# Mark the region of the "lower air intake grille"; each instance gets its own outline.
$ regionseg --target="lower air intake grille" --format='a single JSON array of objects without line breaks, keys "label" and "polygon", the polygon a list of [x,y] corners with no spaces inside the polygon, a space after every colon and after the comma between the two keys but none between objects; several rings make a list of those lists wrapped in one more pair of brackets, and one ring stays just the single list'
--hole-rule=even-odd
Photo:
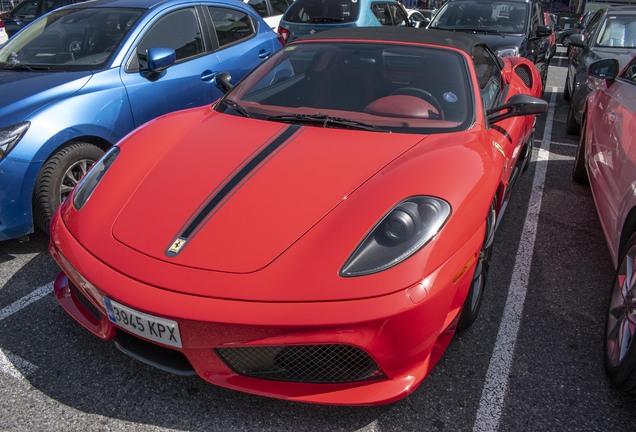
[{"label": "lower air intake grille", "polygon": [[233,372],[243,375],[258,378],[282,381],[312,383],[341,383],[380,379],[387,377],[377,364],[364,350],[348,345],[332,344],[328,345],[269,346],[257,347],[223,348],[214,350]]},{"label": "lower air intake grille", "polygon": [[102,315],[98,309],[93,305],[75,285],[69,280],[69,284],[73,297],[79,301],[82,306],[97,320],[101,320]]},{"label": "lower air intake grille", "polygon": [[515,73],[519,76],[526,86],[526,87],[531,88],[532,86],[532,75],[530,70],[528,66],[526,65],[521,65],[515,68]]}]

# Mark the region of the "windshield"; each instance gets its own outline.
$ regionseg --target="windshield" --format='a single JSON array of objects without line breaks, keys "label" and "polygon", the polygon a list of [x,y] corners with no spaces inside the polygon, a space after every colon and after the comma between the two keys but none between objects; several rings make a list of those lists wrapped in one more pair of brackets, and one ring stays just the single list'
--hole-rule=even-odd
[{"label": "windshield", "polygon": [[217,106],[217,110],[231,114],[267,120],[306,124],[319,127],[332,127],[410,133],[437,133],[466,129],[474,117],[473,98],[470,89],[468,68],[463,56],[455,51],[429,47],[367,43],[309,42],[286,47],[259,67],[236,86]]},{"label": "windshield", "polygon": [[299,23],[339,23],[354,22],[357,20],[360,8],[358,0],[296,0],[291,5],[285,14],[283,20],[288,22]]},{"label": "windshield", "polygon": [[0,69],[32,70],[58,70],[69,71],[102,69],[110,57],[117,49],[126,34],[142,14],[144,10],[111,8],[91,8],[89,9],[69,9],[56,11],[34,22],[17,35],[0,47]]},{"label": "windshield", "polygon": [[600,30],[597,40],[597,45],[601,47],[630,48],[636,47],[636,15],[621,15],[619,16],[607,16]]},{"label": "windshield", "polygon": [[527,3],[508,1],[495,1],[491,2],[477,1],[453,1],[445,4],[431,23],[429,28],[469,31],[519,34],[525,33],[527,28],[529,11]]}]

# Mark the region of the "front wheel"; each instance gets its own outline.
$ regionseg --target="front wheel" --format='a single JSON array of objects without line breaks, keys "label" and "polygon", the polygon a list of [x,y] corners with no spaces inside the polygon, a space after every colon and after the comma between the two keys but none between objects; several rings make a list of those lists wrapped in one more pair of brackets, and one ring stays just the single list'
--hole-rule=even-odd
[{"label": "front wheel", "polygon": [[496,218],[495,203],[492,202],[486,221],[486,232],[484,242],[481,250],[478,256],[471,284],[461,312],[457,326],[457,331],[463,331],[470,327],[478,316],[483,298],[484,289],[486,284],[490,261],[492,254]]},{"label": "front wheel", "polygon": [[33,207],[34,221],[41,230],[48,234],[50,221],[56,209],[71,192],[95,161],[99,159],[104,152],[100,147],[84,142],[71,142],[70,144],[60,149],[45,162],[37,177],[34,192]]},{"label": "front wheel", "polygon": [[607,314],[604,349],[605,366],[608,377],[614,386],[623,391],[636,394],[636,342],[634,341],[636,333],[636,233],[631,236],[626,246],[626,251],[617,270]]}]

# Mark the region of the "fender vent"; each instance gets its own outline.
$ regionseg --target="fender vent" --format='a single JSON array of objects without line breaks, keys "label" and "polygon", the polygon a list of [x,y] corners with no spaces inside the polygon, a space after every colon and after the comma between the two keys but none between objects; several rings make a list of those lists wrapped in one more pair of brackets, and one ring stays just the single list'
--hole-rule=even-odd
[{"label": "fender vent", "polygon": [[521,65],[515,68],[515,72],[521,79],[524,83],[526,87],[531,88],[532,88],[532,76],[531,71],[527,65]]},{"label": "fender vent", "polygon": [[235,372],[241,375],[270,380],[311,383],[341,383],[380,379],[387,377],[377,364],[365,351],[353,346],[336,344],[328,345],[271,346],[253,347],[221,348],[215,350],[221,359]]}]

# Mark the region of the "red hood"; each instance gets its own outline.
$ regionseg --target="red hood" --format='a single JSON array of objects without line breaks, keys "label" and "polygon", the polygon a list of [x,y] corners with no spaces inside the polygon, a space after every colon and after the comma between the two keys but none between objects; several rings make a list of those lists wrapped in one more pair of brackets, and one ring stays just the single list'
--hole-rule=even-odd
[{"label": "red hood", "polygon": [[[149,151],[158,148],[139,169],[148,169],[147,173],[130,175],[141,180],[128,197],[122,197],[123,206],[112,226],[113,235],[120,242],[148,256],[171,263],[202,269],[240,273],[254,272],[268,265],[366,180],[421,140],[421,136],[311,127],[301,127],[218,114],[212,114],[186,127],[187,133],[167,139],[170,121],[156,122],[124,143],[120,159],[112,168],[130,172],[136,165],[124,161],[129,144]],[[168,251],[174,240],[188,232],[186,244],[176,255]],[[171,144],[160,143],[155,147],[140,142],[155,142],[162,139],[174,140]],[[266,150],[271,142],[278,148]],[[259,157],[264,159],[259,163],[253,162]],[[223,187],[234,182],[234,187]]]}]

